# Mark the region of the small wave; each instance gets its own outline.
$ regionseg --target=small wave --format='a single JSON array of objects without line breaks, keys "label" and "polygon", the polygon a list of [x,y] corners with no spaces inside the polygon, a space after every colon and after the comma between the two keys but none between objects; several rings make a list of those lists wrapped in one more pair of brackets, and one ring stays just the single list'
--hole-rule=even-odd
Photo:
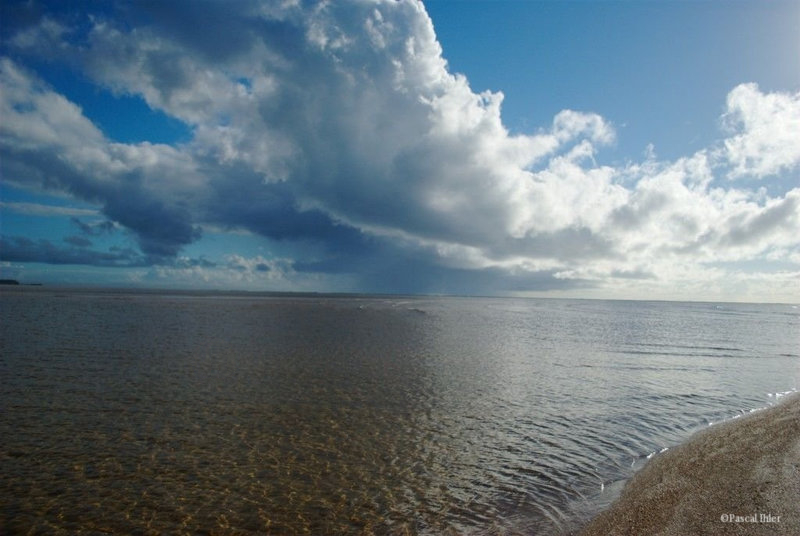
[{"label": "small wave", "polygon": [[718,421],[707,420],[709,427],[718,424],[720,424],[741,418],[743,416],[759,412],[764,410],[776,404],[779,399],[781,398],[798,392],[796,388],[792,389],[787,391],[772,393],[767,393],[768,398],[773,398],[776,402],[771,402],[766,406],[751,408],[747,410],[744,409],[740,409],[738,414],[732,416],[727,418],[724,418]]},{"label": "small wave", "polygon": [[[753,357],[751,354],[717,353],[726,351],[725,349],[717,348],[707,348],[712,352],[705,352],[659,351],[635,350],[621,350],[617,353],[629,355],[656,356],[698,357],[727,358],[748,358]],[[730,349],[731,352],[743,352],[743,350],[737,349]],[[701,348],[691,348],[697,350]]]},{"label": "small wave", "polygon": [[793,389],[781,392],[771,393],[766,394],[769,398],[773,398],[777,400],[788,395],[789,395],[793,394],[797,392],[797,388],[793,388]]},{"label": "small wave", "polygon": [[661,454],[669,450],[669,447],[664,447],[657,451],[655,450],[650,452],[650,453],[644,458],[648,460],[652,458],[657,455]]},{"label": "small wave", "polygon": [[675,344],[653,343],[637,343],[630,346],[657,348],[684,349],[697,350],[705,350],[726,351],[739,352],[743,351],[741,348],[716,345],[712,346],[702,345],[687,345]]}]

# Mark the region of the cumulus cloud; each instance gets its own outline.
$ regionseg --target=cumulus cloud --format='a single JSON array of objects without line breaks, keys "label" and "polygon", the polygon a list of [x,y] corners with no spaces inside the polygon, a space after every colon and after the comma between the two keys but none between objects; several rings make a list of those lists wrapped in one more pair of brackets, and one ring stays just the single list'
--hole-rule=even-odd
[{"label": "cumulus cloud", "polygon": [[761,178],[796,167],[800,162],[800,93],[762,93],[756,84],[741,84],[731,91],[727,98],[727,109],[723,119],[724,125],[734,134],[724,142],[725,156],[732,167],[728,175],[732,178],[751,176]]},{"label": "cumulus cloud", "polygon": [[13,184],[62,190],[84,200],[102,205],[104,213],[111,219],[137,233],[142,251],[153,255],[174,256],[180,248],[199,237],[199,229],[193,223],[190,209],[186,208],[198,194],[203,182],[192,157],[168,146],[145,143],[134,145],[117,144],[105,139],[101,131],[86,118],[79,107],[54,91],[35,76],[6,57],[0,60],[0,114],[4,119],[0,126],[0,155],[4,162],[4,178]]},{"label": "cumulus cloud", "polygon": [[[732,89],[723,122],[729,136],[722,144],[672,162],[648,161],[613,167],[596,165],[594,156],[617,137],[613,125],[595,113],[565,110],[557,114],[550,126],[528,134],[511,134],[502,123],[502,92],[474,92],[465,76],[450,71],[424,6],[416,0],[320,3],[209,3],[199,10],[194,2],[139,4],[126,8],[127,21],[96,12],[78,25],[48,15],[10,35],[9,44],[18,55],[40,55],[44,47],[114,93],[141,97],[149,106],[188,124],[194,137],[182,145],[123,144],[107,138],[78,108],[14,59],[0,60],[0,157],[4,162],[4,179],[16,184],[57,189],[98,205],[106,219],[133,232],[143,254],[173,271],[183,248],[201,239],[202,226],[253,232],[273,240],[312,245],[307,256],[276,265],[274,259],[231,257],[221,265],[243,277],[289,278],[307,274],[352,274],[357,288],[383,290],[437,290],[449,284],[492,291],[569,287],[619,279],[651,280],[676,278],[685,263],[708,263],[775,255],[796,258],[800,232],[798,188],[771,199],[763,192],[720,186],[719,175],[761,178],[795,168],[800,160],[800,94],[764,93],[751,83]],[[198,274],[210,267],[190,266]]]},{"label": "cumulus cloud", "polygon": [[334,275],[299,272],[294,269],[292,260],[283,258],[266,258],[262,256],[249,257],[234,254],[226,256],[222,263],[212,263],[207,261],[180,257],[170,264],[159,264],[133,274],[133,280],[139,283],[159,286],[164,285],[174,285],[174,281],[182,281],[185,287],[193,286],[219,288],[253,288],[268,289],[272,291],[318,291],[323,283],[328,291],[350,290],[352,283],[347,278]]}]

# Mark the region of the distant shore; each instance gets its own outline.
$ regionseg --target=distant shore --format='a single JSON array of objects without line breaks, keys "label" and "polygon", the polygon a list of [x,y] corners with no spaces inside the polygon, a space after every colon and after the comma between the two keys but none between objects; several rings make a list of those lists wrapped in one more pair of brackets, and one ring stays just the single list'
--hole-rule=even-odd
[{"label": "distant shore", "polygon": [[606,511],[601,513],[579,532],[579,536],[646,535],[800,535],[800,410],[800,394],[794,394],[775,406],[710,428],[695,435],[689,441],[654,458],[627,484],[620,498]]},{"label": "distant shore", "polygon": [[11,279],[0,279],[0,285],[15,286],[42,286],[42,283],[21,283],[17,280]]}]

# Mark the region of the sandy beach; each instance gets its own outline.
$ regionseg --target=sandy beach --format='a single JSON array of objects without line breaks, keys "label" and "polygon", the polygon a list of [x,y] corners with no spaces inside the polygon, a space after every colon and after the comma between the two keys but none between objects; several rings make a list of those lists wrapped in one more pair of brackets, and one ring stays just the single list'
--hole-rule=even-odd
[{"label": "sandy beach", "polygon": [[775,406],[709,428],[698,433],[685,443],[654,458],[627,484],[620,498],[579,533],[584,536],[637,535],[800,535],[800,394],[794,394]]}]

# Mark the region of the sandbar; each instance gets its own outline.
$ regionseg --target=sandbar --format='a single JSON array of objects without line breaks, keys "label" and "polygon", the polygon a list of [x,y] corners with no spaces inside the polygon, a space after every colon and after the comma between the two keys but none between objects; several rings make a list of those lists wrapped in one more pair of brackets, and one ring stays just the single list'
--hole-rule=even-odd
[{"label": "sandbar", "polygon": [[660,535],[665,536],[690,535],[800,535],[800,393],[788,396],[777,405],[708,428],[694,435],[685,443],[654,457],[626,485],[619,499],[607,510],[601,513],[579,532],[580,536]]}]

